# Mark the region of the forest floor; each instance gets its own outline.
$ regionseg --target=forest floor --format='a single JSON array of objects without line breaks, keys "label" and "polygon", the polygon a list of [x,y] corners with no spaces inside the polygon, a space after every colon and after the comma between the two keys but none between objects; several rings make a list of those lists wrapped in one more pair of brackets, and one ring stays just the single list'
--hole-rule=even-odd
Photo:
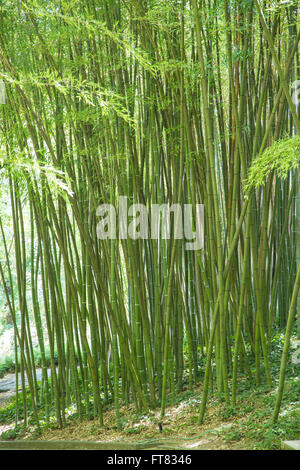
[{"label": "forest floor", "polygon": [[100,426],[97,418],[80,421],[76,415],[71,413],[67,421],[67,426],[63,429],[59,429],[55,423],[42,425],[42,433],[38,437],[34,425],[25,429],[21,421],[16,429],[12,420],[15,399],[8,395],[7,399],[0,404],[0,435],[2,440],[13,439],[37,439],[47,441],[57,440],[66,441],[94,441],[135,444],[142,448],[153,448],[184,449],[279,449],[282,440],[300,439],[300,410],[299,377],[289,377],[285,387],[285,398],[278,423],[272,424],[272,414],[276,392],[276,388],[270,391],[264,386],[252,387],[245,381],[240,382],[240,393],[236,408],[225,406],[224,401],[217,398],[209,398],[204,424],[199,425],[199,409],[201,401],[201,387],[197,387],[192,390],[186,390],[177,395],[175,400],[167,407],[165,416],[163,420],[162,432],[159,431],[160,412],[159,408],[146,413],[137,413],[133,405],[120,407],[120,413],[122,429],[118,430],[115,424],[115,413],[112,405],[107,406],[104,413],[104,427]]}]

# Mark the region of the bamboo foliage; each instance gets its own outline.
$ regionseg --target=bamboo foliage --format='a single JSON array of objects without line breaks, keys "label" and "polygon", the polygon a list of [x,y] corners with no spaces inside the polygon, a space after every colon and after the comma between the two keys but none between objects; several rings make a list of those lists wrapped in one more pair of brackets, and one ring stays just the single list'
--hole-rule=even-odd
[{"label": "bamboo foliage", "polygon": [[[7,100],[0,110],[1,178],[7,189],[14,230],[11,242],[1,221],[2,246],[0,275],[15,328],[16,360],[21,372],[25,422],[27,418],[25,379],[26,375],[37,425],[41,406],[50,421],[52,402],[58,425],[65,426],[67,408],[74,402],[80,419],[87,415],[97,416],[103,425],[103,405],[113,400],[117,426],[121,428],[120,404],[133,402],[138,409],[160,406],[163,417],[170,395],[201,382],[203,391],[199,421],[203,421],[208,394],[214,390],[228,405],[238,400],[238,378],[244,374],[259,384],[263,379],[272,387],[269,357],[274,326],[288,327],[280,382],[282,387],[299,286],[295,245],[295,169],[289,161],[284,179],[277,178],[276,167],[262,178],[261,184],[246,192],[244,184],[253,161],[275,142],[299,133],[300,123],[290,92],[290,83],[299,73],[298,45],[300,37],[297,1],[275,7],[274,2],[201,0],[162,1],[152,0],[25,1],[21,2],[1,2],[0,77],[6,82]],[[120,196],[126,196],[128,207],[133,203],[146,204],[205,204],[204,248],[196,251],[186,251],[184,241],[172,237],[102,240],[97,238],[97,207],[106,202],[118,207]],[[36,380],[32,331],[36,331],[42,366],[42,384]],[[49,346],[51,360],[48,369],[45,350]],[[295,161],[299,159],[298,146],[293,146]],[[14,288],[12,270],[16,272],[17,284]],[[280,397],[274,415],[278,416]]]}]

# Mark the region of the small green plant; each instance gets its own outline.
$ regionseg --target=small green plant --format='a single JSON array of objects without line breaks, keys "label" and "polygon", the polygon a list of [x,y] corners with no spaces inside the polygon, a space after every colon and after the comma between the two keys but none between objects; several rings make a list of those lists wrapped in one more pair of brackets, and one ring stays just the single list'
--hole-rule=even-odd
[{"label": "small green plant", "polygon": [[242,431],[239,429],[231,429],[231,430],[227,432],[224,436],[225,441],[230,442],[235,441],[239,441],[244,437]]},{"label": "small green plant", "polygon": [[136,426],[134,427],[125,429],[124,432],[128,434],[140,434],[143,428],[144,430],[144,427],[140,426],[138,427]]},{"label": "small green plant", "polygon": [[231,406],[229,406],[221,412],[221,416],[223,419],[227,419],[231,417],[236,415],[237,413],[237,409]]},{"label": "small green plant", "polygon": [[23,426],[15,426],[15,427],[1,433],[1,440],[13,440],[22,436],[26,430],[25,429]]}]

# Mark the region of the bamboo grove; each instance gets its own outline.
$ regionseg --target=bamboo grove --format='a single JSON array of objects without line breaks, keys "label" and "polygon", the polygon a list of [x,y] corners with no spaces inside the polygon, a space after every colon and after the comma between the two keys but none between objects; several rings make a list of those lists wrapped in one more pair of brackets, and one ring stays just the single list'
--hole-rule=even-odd
[{"label": "bamboo grove", "polygon": [[[282,2],[243,0],[50,0],[0,1],[0,75],[6,86],[6,103],[0,106],[0,135],[2,200],[4,187],[11,213],[12,235],[5,229],[5,220],[1,217],[1,281],[14,325],[16,363],[21,373],[21,392],[27,423],[25,378],[26,374],[37,426],[41,407],[50,421],[54,401],[57,424],[64,427],[67,407],[74,402],[80,419],[91,413],[103,423],[103,404],[113,401],[118,427],[120,423],[119,406],[133,402],[138,410],[160,406],[163,417],[168,395],[175,397],[182,388],[203,384],[199,420],[204,419],[208,394],[215,394],[228,405],[236,405],[240,376],[260,384],[264,379],[270,388],[276,378],[272,376],[270,359],[271,339],[275,329],[287,327],[275,419],[279,411],[290,335],[294,326],[299,285],[297,238],[300,229],[296,214],[298,187],[296,170],[287,169],[283,180],[272,170],[263,183],[247,192],[244,185],[253,161],[276,142],[296,136],[300,129],[299,117],[290,86],[299,76],[299,6],[297,1]],[[183,239],[97,239],[97,207],[103,203],[117,204],[119,195],[127,196],[128,203],[157,204],[204,204],[204,249],[185,251]],[[37,335],[42,364],[42,382],[38,385],[34,364],[33,329]],[[50,345],[50,372],[46,360],[45,345]],[[287,152],[300,154],[298,140]]]}]

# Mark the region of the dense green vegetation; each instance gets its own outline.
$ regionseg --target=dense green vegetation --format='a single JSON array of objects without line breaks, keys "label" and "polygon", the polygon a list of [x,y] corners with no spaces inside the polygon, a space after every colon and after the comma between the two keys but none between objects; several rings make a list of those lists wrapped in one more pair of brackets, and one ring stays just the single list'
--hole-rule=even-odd
[{"label": "dense green vegetation", "polygon": [[[0,78],[6,86],[6,102],[0,105],[0,310],[0,333],[11,329],[13,362],[0,350],[1,371],[14,369],[21,372],[16,401],[0,413],[4,417],[35,424],[37,432],[54,417],[61,428],[67,424],[68,410],[73,407],[79,420],[92,416],[102,425],[108,404],[113,405],[117,429],[122,429],[121,406],[133,404],[137,412],[159,408],[162,419],[169,401],[173,403],[185,389],[202,391],[196,420],[203,424],[210,399],[225,403],[226,413],[237,413],[245,393],[256,393],[257,402],[278,385],[277,393],[267,397],[266,409],[276,424],[283,403],[291,399],[296,410],[299,403],[299,364],[292,357],[290,342],[300,336],[299,306],[300,268],[299,108],[293,96],[292,83],[299,78],[299,6],[297,0],[280,3],[267,0],[27,0],[0,0]],[[133,229],[136,237],[98,239],[99,204],[111,204],[118,209],[121,196],[126,196],[129,205],[188,204],[204,204],[204,247],[187,251],[186,240],[176,238],[173,214],[170,220],[171,238],[165,239],[161,222],[158,239],[143,236],[141,225]],[[280,357],[273,347],[279,332],[285,335]],[[274,436],[279,425],[269,422],[260,432]],[[42,367],[42,381],[37,381],[36,366]],[[285,381],[293,384],[286,394]]]}]

